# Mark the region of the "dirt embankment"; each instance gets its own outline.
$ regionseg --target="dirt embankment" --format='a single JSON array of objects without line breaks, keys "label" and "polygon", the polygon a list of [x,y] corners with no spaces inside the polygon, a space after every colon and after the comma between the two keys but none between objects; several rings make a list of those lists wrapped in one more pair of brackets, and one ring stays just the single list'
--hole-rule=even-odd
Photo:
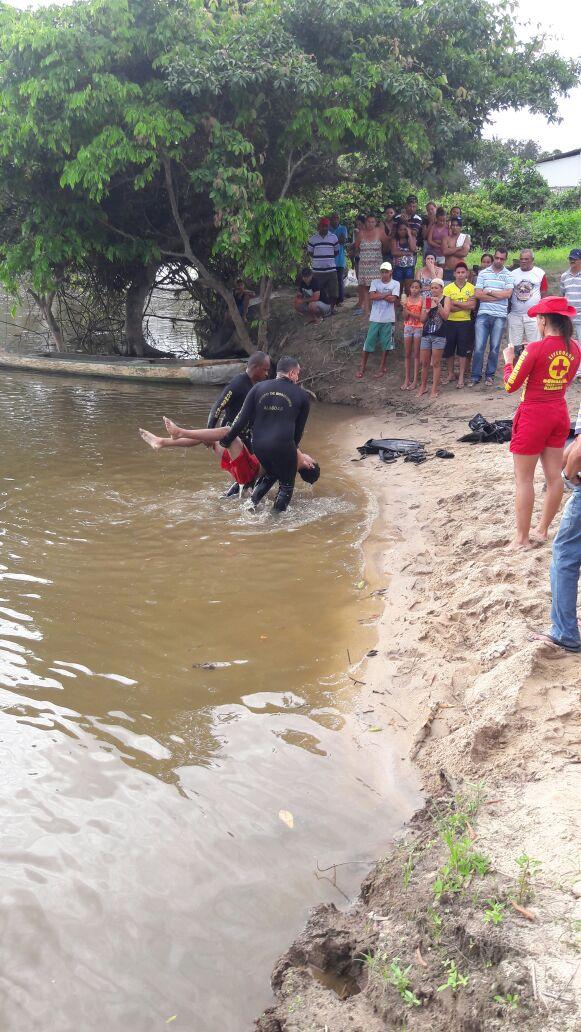
[{"label": "dirt embankment", "polygon": [[[580,731],[578,705],[581,676],[579,660],[527,639],[531,628],[548,626],[550,545],[522,554],[507,550],[513,526],[513,470],[507,446],[457,444],[468,417],[480,410],[489,418],[510,415],[516,403],[499,388],[458,391],[449,386],[432,404],[400,393],[397,372],[380,383],[354,381],[355,355],[346,350],[341,382],[334,390],[315,379],[317,393],[371,407],[376,415],[354,413],[352,447],[372,436],[411,436],[454,451],[455,459],[385,466],[371,456],[353,468],[379,500],[380,515],[368,544],[368,559],[380,569],[384,610],[378,622],[378,656],[369,661],[361,692],[376,721],[402,738],[423,775],[427,804],[397,844],[386,843],[386,855],[365,880],[359,900],[347,909],[316,907],[304,932],[277,964],[272,977],[277,1003],[256,1022],[260,1032],[370,1032],[400,1029],[416,1032],[488,1032],[500,1028],[570,1032],[579,1027],[581,920],[578,846]],[[576,386],[570,394],[570,411],[576,412],[580,392]],[[312,347],[306,334],[303,356]]]}]

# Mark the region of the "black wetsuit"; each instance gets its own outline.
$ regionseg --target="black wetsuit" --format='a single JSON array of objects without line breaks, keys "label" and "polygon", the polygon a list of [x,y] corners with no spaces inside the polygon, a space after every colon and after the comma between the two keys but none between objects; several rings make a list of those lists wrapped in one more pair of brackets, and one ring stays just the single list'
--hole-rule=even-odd
[{"label": "black wetsuit", "polygon": [[293,491],[297,470],[297,449],[303,434],[310,408],[308,395],[303,389],[286,377],[277,377],[276,379],[256,384],[248,394],[241,410],[221,444],[226,448],[236,436],[242,436],[249,426],[252,431],[252,451],[258,458],[265,472],[260,491],[253,493],[253,500],[257,501],[279,480],[280,488],[275,506],[280,512],[287,506]]},{"label": "black wetsuit", "polygon": [[[214,403],[209,413],[207,424],[208,428],[213,428],[224,425],[231,425],[242,408],[246,398],[253,386],[252,381],[246,372],[236,376],[223,390]],[[246,445],[250,447],[250,433],[245,436],[240,435]]]}]

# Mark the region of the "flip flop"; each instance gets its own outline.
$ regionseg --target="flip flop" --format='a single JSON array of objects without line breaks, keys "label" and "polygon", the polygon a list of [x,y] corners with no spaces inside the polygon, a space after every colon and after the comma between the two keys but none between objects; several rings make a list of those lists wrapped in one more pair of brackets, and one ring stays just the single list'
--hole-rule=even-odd
[{"label": "flip flop", "polygon": [[543,632],[534,632],[529,635],[529,641],[541,641],[553,648],[559,649],[563,651],[575,654],[581,653],[581,645],[573,647],[560,642],[547,633]]}]

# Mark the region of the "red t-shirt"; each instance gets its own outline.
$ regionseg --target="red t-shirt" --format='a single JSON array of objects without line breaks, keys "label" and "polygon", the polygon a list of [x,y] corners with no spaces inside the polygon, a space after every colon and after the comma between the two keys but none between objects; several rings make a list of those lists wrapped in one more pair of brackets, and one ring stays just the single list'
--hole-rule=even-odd
[{"label": "red t-shirt", "polygon": [[521,401],[537,403],[565,403],[565,394],[568,386],[574,379],[581,362],[581,349],[576,341],[571,340],[568,347],[562,337],[548,336],[543,340],[527,344],[514,367],[507,362],[504,369],[505,390],[511,394],[523,386]]}]

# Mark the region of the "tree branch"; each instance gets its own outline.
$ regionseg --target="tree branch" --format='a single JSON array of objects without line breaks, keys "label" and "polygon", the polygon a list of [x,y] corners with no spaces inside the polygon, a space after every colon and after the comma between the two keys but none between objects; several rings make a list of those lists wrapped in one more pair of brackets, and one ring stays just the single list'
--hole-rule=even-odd
[{"label": "tree branch", "polygon": [[183,254],[178,255],[174,252],[171,256],[186,259],[195,268],[203,282],[222,297],[227,307],[241,344],[249,355],[256,350],[251,340],[246,326],[237,307],[232,293],[221,280],[208,270],[202,262],[193,253],[189,237],[179,211],[172,175],[170,156],[164,155],[162,160],[164,168],[166,188],[173,217],[183,245]]}]

